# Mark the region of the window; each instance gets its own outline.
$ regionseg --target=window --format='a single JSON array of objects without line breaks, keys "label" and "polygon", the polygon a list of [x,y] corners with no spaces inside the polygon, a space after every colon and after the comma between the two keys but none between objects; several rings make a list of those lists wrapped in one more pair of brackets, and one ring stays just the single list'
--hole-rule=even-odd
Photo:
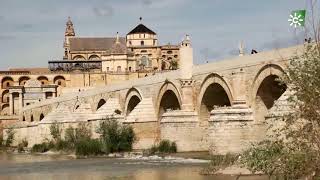
[{"label": "window", "polygon": [[129,45],[132,45],[132,43],[133,42],[129,41]]},{"label": "window", "polygon": [[121,66],[117,66],[117,72],[121,72]]},{"label": "window", "polygon": [[146,56],[142,56],[141,61],[141,65],[146,66],[148,66],[148,58]]},{"label": "window", "polygon": [[172,54],[172,53],[171,49],[170,51],[167,51],[167,54]]},{"label": "window", "polygon": [[174,55],[174,58],[178,58],[178,55]]},{"label": "window", "polygon": [[7,82],[6,85],[8,88],[10,86],[10,82]]},{"label": "window", "polygon": [[141,50],[141,53],[147,53],[147,50]]},{"label": "window", "polygon": [[107,73],[109,71],[109,67],[107,67]]},{"label": "window", "polygon": [[144,46],[144,41],[141,41],[141,46]]},{"label": "window", "polygon": [[60,84],[62,84],[60,80],[59,80],[57,84],[60,86],[62,85]]},{"label": "window", "polygon": [[156,43],[156,40],[153,40],[153,44],[155,47]]},{"label": "window", "polygon": [[129,68],[129,72],[131,72],[132,68],[130,66]]},{"label": "window", "polygon": [[145,35],[144,33],[144,37],[145,39]]}]

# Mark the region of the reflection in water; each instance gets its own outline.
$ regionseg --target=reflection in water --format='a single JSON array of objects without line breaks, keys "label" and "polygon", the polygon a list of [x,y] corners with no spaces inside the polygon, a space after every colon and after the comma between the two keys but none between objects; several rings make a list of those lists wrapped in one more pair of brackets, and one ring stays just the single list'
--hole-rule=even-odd
[{"label": "reflection in water", "polygon": [[[199,171],[207,164],[196,164],[171,162],[158,160],[138,160],[116,159],[95,158],[93,159],[72,159],[68,156],[24,155],[14,155],[0,154],[0,179],[3,180],[88,180],[125,180],[129,179],[138,180],[161,180],[165,179],[176,180],[235,180],[237,177],[227,176],[203,176],[199,175]],[[258,176],[256,177],[244,177],[239,179],[259,180],[266,179]]]}]

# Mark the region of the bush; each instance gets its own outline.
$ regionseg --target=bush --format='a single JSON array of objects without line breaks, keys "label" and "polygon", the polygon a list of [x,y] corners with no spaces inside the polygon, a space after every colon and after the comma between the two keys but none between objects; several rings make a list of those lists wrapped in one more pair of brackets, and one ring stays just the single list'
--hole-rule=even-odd
[{"label": "bush", "polygon": [[5,142],[5,146],[7,147],[11,146],[12,142],[13,144],[15,132],[13,129],[7,129],[6,134],[7,134],[7,138]]},{"label": "bush", "polygon": [[25,139],[23,139],[18,145],[18,152],[23,152],[26,150],[24,148],[28,146],[28,141]]},{"label": "bush", "polygon": [[134,142],[136,139],[136,137],[132,128],[132,127],[124,125],[119,124],[115,119],[109,119],[100,123],[100,124],[97,130],[97,133],[100,134],[100,138],[104,144],[103,146],[104,152],[108,153],[111,152],[111,153],[115,152],[128,151],[132,150],[132,146]]},{"label": "bush", "polygon": [[229,153],[225,155],[215,155],[211,156],[211,160],[210,161],[209,166],[203,169],[202,168],[201,174],[207,175],[212,174],[213,174],[218,170],[222,168],[226,168],[227,167],[235,164],[238,160],[240,156],[236,154],[229,154]]},{"label": "bush", "polygon": [[77,128],[75,128],[71,127],[71,126],[66,129],[65,134],[65,138],[64,138],[67,144],[66,148],[69,149],[74,149],[77,142],[82,141],[90,140],[92,135],[90,130],[85,123],[80,123]]},{"label": "bush", "polygon": [[89,140],[84,140],[77,142],[75,147],[76,151],[76,155],[86,156],[91,155],[96,155],[103,154],[101,150],[102,148],[101,142],[99,140],[95,139],[91,139]]},{"label": "bush", "polygon": [[57,141],[61,139],[61,133],[62,131],[59,124],[56,122],[52,124],[51,123],[50,129],[50,133],[54,140]]},{"label": "bush", "polygon": [[174,142],[172,142],[168,140],[161,140],[159,144],[160,145],[154,145],[149,149],[149,153],[151,154],[162,153],[176,153],[177,151],[176,143]]},{"label": "bush", "polygon": [[49,149],[49,144],[45,142],[44,142],[40,144],[34,144],[32,148],[31,147],[31,152],[36,152],[43,153],[48,151]]}]

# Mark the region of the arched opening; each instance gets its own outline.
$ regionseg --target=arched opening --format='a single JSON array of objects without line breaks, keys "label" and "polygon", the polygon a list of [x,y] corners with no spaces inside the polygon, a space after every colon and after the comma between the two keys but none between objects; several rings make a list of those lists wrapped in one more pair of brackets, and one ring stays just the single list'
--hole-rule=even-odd
[{"label": "arched opening", "polygon": [[277,75],[270,75],[266,77],[265,77],[261,83],[258,89],[255,100],[255,108],[256,116],[258,120],[264,120],[265,115],[266,115],[268,110],[272,108],[276,100],[278,100],[282,94],[286,91],[287,86],[284,84],[280,83],[279,78]]},{"label": "arched opening", "polygon": [[54,84],[64,87],[66,86],[65,78],[62,76],[56,76],[54,79]]},{"label": "arched opening", "polygon": [[142,46],[144,46],[144,41],[141,41],[140,44]]},{"label": "arched opening", "polygon": [[20,86],[24,86],[27,80],[28,81],[30,78],[26,76],[23,76],[19,78],[19,84]]},{"label": "arched opening", "polygon": [[75,55],[77,56],[73,57],[73,60],[85,60],[85,58],[81,55]]},{"label": "arched opening", "polygon": [[14,85],[14,82],[12,78],[10,77],[4,77],[1,82],[2,88],[2,89],[6,89],[7,88]]},{"label": "arched opening", "polygon": [[40,122],[44,117],[44,116],[41,112],[39,119]]},{"label": "arched opening", "polygon": [[103,106],[106,102],[104,99],[100,99],[97,106],[96,110],[97,110]]},{"label": "arched opening", "polygon": [[226,106],[231,106],[231,102],[228,96],[228,95],[224,89],[220,84],[216,83],[211,83],[206,89],[203,95],[201,102],[200,113],[200,117],[201,121],[205,121],[209,120],[210,114],[210,113],[214,108]]},{"label": "arched opening", "polygon": [[129,101],[127,106],[127,110],[126,115],[129,115],[132,111],[141,101],[141,99],[137,96],[135,95],[131,97]]},{"label": "arched opening", "polygon": [[25,117],[24,115],[22,121],[25,121]]},{"label": "arched opening", "polygon": [[89,60],[100,60],[100,57],[96,55],[91,55],[89,58]]},{"label": "arched opening", "polygon": [[171,110],[180,110],[181,108],[179,101],[175,93],[171,90],[167,90],[163,95],[160,102],[159,113],[159,118],[164,113]]},{"label": "arched opening", "polygon": [[41,82],[42,85],[46,85],[49,84],[48,78],[44,76],[40,76],[36,79]]},{"label": "arched opening", "polygon": [[2,103],[9,103],[9,90],[4,90],[2,93]]},{"label": "arched opening", "polygon": [[34,120],[33,115],[31,115],[30,120],[30,122],[33,122]]}]

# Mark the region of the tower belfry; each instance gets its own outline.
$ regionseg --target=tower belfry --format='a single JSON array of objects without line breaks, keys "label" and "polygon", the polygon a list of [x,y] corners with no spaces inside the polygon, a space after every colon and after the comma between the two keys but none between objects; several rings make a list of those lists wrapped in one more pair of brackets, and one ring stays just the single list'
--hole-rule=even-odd
[{"label": "tower belfry", "polygon": [[68,17],[68,20],[66,24],[65,36],[75,36],[75,34],[73,24],[70,17]]},{"label": "tower belfry", "polygon": [[69,53],[70,47],[70,38],[74,37],[75,36],[75,32],[74,29],[73,24],[70,17],[68,17],[68,21],[66,23],[65,36],[64,45],[64,49],[65,53],[64,54],[63,59],[69,59],[71,58]]}]

